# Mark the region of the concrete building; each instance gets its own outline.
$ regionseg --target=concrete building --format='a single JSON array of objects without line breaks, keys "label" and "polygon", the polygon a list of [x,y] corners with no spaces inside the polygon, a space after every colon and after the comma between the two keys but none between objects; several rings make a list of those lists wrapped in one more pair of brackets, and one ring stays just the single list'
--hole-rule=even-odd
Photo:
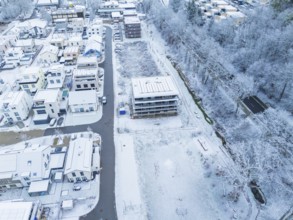
[{"label": "concrete building", "polygon": [[10,92],[7,92],[0,96],[0,102],[1,112],[2,112],[7,123],[13,123],[26,120],[29,116],[30,111],[32,107],[33,103],[32,97],[29,95],[24,91],[14,91]]},{"label": "concrete building", "polygon": [[60,90],[58,89],[52,89],[48,90],[39,90],[36,94],[33,99],[33,112],[34,110],[33,122],[36,124],[42,124],[49,123],[52,118],[58,118],[61,113],[62,115],[60,104],[61,106],[61,99],[62,99],[61,95],[62,95]]},{"label": "concrete building", "polygon": [[84,91],[73,91],[69,92],[69,99],[68,106],[69,104],[69,109],[72,113],[76,113],[89,112],[97,111],[98,106],[98,102],[96,92],[95,90],[86,90]]},{"label": "concrete building", "polygon": [[69,146],[64,173],[70,182],[77,182],[91,180],[94,172],[100,170],[100,156],[98,150],[93,147],[94,143],[93,144],[93,139],[85,138],[78,138],[71,141]]},{"label": "concrete building", "polygon": [[73,73],[73,84],[72,89],[73,91],[90,90],[98,90],[99,86],[98,81],[99,81],[98,74],[98,69],[75,69]]},{"label": "concrete building", "polygon": [[136,16],[131,16],[127,17],[124,17],[124,21],[125,37],[128,38],[140,38],[141,36],[141,23],[138,17]]},{"label": "concrete building", "polygon": [[21,77],[18,82],[19,85],[22,90],[27,92],[28,94],[33,95],[40,89],[44,88],[44,74],[42,68],[38,67],[26,67],[28,68],[21,69]]},{"label": "concrete building", "polygon": [[58,55],[59,51],[58,47],[52,45],[49,45],[45,46],[39,56],[39,58],[41,62],[50,63],[54,63],[58,62]]},{"label": "concrete building", "polygon": [[82,8],[64,9],[58,8],[60,9],[51,12],[52,22],[53,23],[54,23],[59,19],[65,19],[70,23],[76,18],[80,18],[84,19],[85,15],[85,10]]},{"label": "concrete building", "polygon": [[87,36],[90,37],[94,35],[98,35],[102,36],[104,32],[104,28],[102,20],[95,20],[92,24],[87,27]]},{"label": "concrete building", "polygon": [[156,77],[136,78],[132,78],[132,98],[131,102],[132,108],[132,117],[136,118],[141,117],[149,117],[165,115],[176,115],[178,111],[178,97],[179,93],[171,77],[160,76]]}]

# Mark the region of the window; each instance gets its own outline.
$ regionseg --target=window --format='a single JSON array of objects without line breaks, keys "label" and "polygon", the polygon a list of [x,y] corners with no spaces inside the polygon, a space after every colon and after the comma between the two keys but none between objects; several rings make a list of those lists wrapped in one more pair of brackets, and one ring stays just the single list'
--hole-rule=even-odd
[{"label": "window", "polygon": [[46,114],[46,110],[37,110],[37,114]]},{"label": "window", "polygon": [[81,85],[78,85],[75,87],[80,88],[81,88]]},{"label": "window", "polygon": [[54,113],[54,111],[55,110],[51,109],[51,112]]},{"label": "window", "polygon": [[95,87],[95,84],[91,84],[91,87]]},{"label": "window", "polygon": [[56,83],[60,83],[62,82],[58,79],[57,78]]},{"label": "window", "polygon": [[75,177],[76,177],[76,176],[75,172],[72,172],[72,176]]},{"label": "window", "polygon": [[91,111],[94,111],[94,108],[93,107],[89,107],[90,112]]},{"label": "window", "polygon": [[18,121],[22,121],[21,117],[17,117],[17,119]]},{"label": "window", "polygon": [[50,80],[50,83],[53,84],[54,84],[54,80]]},{"label": "window", "polygon": [[86,84],[84,84],[84,88],[88,88],[88,85]]},{"label": "window", "polygon": [[84,172],[80,172],[80,175],[83,176],[84,176]]},{"label": "window", "polygon": [[16,116],[19,116],[19,113],[18,112],[14,112],[15,117]]}]

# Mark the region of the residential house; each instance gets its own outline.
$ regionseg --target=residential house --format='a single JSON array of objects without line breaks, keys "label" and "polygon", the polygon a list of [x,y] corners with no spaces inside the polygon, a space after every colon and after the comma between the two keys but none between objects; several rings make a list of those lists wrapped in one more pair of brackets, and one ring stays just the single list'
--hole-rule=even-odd
[{"label": "residential house", "polygon": [[132,117],[136,118],[141,117],[150,117],[168,115],[176,115],[178,112],[178,97],[179,93],[171,77],[169,76],[160,76],[156,77],[134,78],[132,80]]},{"label": "residential house", "polygon": [[83,91],[73,91],[69,92],[69,99],[68,103],[69,109],[72,113],[76,113],[89,112],[97,111],[98,106],[98,102],[96,92],[95,90],[87,90]]},{"label": "residential house", "polygon": [[46,88],[49,89],[61,89],[63,86],[65,78],[64,66],[62,65],[54,65],[45,73],[47,85]]},{"label": "residential house", "polygon": [[0,96],[0,105],[1,111],[3,114],[7,123],[13,123],[26,120],[29,116],[30,111],[32,107],[33,103],[32,97],[29,95],[24,91],[12,91],[10,92],[4,93],[4,94]]},{"label": "residential house", "polygon": [[71,22],[68,24],[68,28],[71,29],[72,29],[72,31],[76,33],[77,32],[83,32],[84,22],[84,18],[73,18]]},{"label": "residential house", "polygon": [[82,50],[84,46],[84,44],[81,36],[72,36],[74,37],[70,37],[67,42],[67,46],[78,46],[80,50]]},{"label": "residential house", "polygon": [[4,58],[5,63],[11,65],[15,67],[19,65],[20,64],[20,60],[23,56],[23,52],[22,48],[18,47],[14,47],[12,48],[8,48],[6,51]]},{"label": "residential house", "polygon": [[119,7],[119,5],[118,1],[106,1],[102,3],[99,6],[99,7],[97,11],[99,16],[104,17],[110,17],[113,11],[114,12],[121,12],[121,14],[124,9]]},{"label": "residential house", "polygon": [[20,188],[29,186],[32,182],[50,178],[50,167],[49,169],[51,147],[47,145],[34,144],[23,142],[23,144],[16,145],[4,150],[0,150],[0,189]]},{"label": "residential house", "polygon": [[65,61],[65,63],[74,63],[72,64],[76,63],[77,58],[79,55],[79,47],[77,46],[67,46],[64,51],[63,53],[63,57]]},{"label": "residential house", "polygon": [[27,92],[28,94],[33,95],[40,89],[44,88],[44,74],[42,68],[38,67],[29,67],[21,69],[21,76],[18,82],[19,85],[22,90]]},{"label": "residential house", "polygon": [[74,140],[70,141],[67,158],[66,159],[66,163],[64,172],[69,182],[74,182],[87,181],[92,179],[94,175],[94,172],[98,172],[100,169],[100,156],[98,151],[94,146],[93,139],[85,138],[80,137]]},{"label": "residential house", "polygon": [[25,21],[18,24],[18,28],[21,30],[20,35],[25,36],[36,38],[42,38],[46,37],[48,33],[48,29],[46,28],[47,24],[47,22],[48,21],[37,18],[35,19],[30,19]]},{"label": "residential house", "polygon": [[65,48],[66,44],[65,39],[63,37],[59,37],[57,38],[53,38],[50,40],[50,44],[59,48],[60,50]]},{"label": "residential house", "polygon": [[49,123],[52,118],[56,118],[60,116],[62,114],[60,110],[62,109],[60,108],[61,102],[61,91],[58,89],[51,89],[47,90],[39,90],[36,94],[33,99],[33,109],[34,113],[33,120],[34,124],[44,124]]},{"label": "residential house", "polygon": [[39,56],[39,58],[41,62],[50,63],[54,63],[58,62],[58,55],[59,51],[58,47],[51,45],[47,45],[46,47],[45,45],[42,51]]},{"label": "residential house", "polygon": [[93,21],[92,24],[87,27],[87,36],[90,37],[94,35],[98,35],[103,36],[104,30],[104,28],[102,20],[98,19],[97,19]]},{"label": "residential house", "polygon": [[93,69],[75,69],[73,72],[73,82],[72,89],[73,91],[90,90],[98,90],[99,86],[98,69],[91,68]]},{"label": "residential house", "polygon": [[35,40],[33,39],[19,39],[16,44],[16,45],[14,46],[19,47],[23,50],[24,53],[30,53],[35,52],[36,49],[35,44]]},{"label": "residential house", "polygon": [[98,69],[98,65],[97,58],[95,57],[89,57],[79,56],[77,60],[77,69]]}]

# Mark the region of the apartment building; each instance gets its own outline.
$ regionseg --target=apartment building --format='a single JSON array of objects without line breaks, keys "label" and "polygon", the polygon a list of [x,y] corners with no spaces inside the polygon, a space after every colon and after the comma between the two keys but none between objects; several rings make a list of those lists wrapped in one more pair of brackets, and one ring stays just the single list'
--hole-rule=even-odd
[{"label": "apartment building", "polygon": [[58,8],[60,9],[51,12],[52,22],[53,23],[54,23],[59,19],[65,19],[70,23],[76,18],[80,18],[84,19],[85,15],[85,10],[82,8],[64,9]]},{"label": "apartment building", "polygon": [[135,78],[132,79],[132,118],[145,117],[150,117],[168,115],[176,115],[178,112],[178,97],[179,93],[171,77],[167,76],[167,77],[163,76],[157,77]]},{"label": "apartment building", "polygon": [[141,36],[141,23],[138,17],[136,16],[129,16],[125,17],[124,16],[124,21],[125,37],[128,38],[140,38]]},{"label": "apartment building", "polygon": [[27,92],[28,94],[33,95],[37,92],[37,90],[44,88],[44,74],[42,68],[36,67],[26,67],[28,68],[21,69],[21,76],[18,82],[19,85],[22,90]]},{"label": "apartment building", "polygon": [[0,111],[2,112],[5,119],[6,123],[14,123],[19,121],[23,121],[27,119],[31,110],[33,104],[33,100],[31,96],[29,95],[24,91],[13,91],[5,93],[4,94],[0,96]]}]

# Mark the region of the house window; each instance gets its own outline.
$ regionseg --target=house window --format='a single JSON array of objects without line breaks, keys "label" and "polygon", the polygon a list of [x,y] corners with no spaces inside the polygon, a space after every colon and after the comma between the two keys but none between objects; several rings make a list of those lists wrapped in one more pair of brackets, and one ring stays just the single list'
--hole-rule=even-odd
[{"label": "house window", "polygon": [[94,108],[93,107],[89,107],[90,112],[91,111],[94,111]]},{"label": "house window", "polygon": [[81,85],[78,85],[75,87],[80,88],[81,88]]},{"label": "house window", "polygon": [[30,180],[29,177],[24,177],[25,182],[26,181],[29,181]]},{"label": "house window", "polygon": [[95,87],[95,84],[91,84],[91,87]]},{"label": "house window", "polygon": [[51,109],[51,112],[54,113],[54,111],[55,110]]},{"label": "house window", "polygon": [[37,110],[37,114],[46,114],[46,110]]},{"label": "house window", "polygon": [[17,117],[17,120],[20,121],[22,120],[21,117]]},{"label": "house window", "polygon": [[61,82],[58,78],[56,81],[57,83],[61,83]]},{"label": "house window", "polygon": [[84,176],[84,172],[80,172],[80,175],[83,176]]},{"label": "house window", "polygon": [[53,84],[54,84],[54,80],[50,80],[50,83]]},{"label": "house window", "polygon": [[35,88],[35,84],[32,84],[31,87],[34,88]]},{"label": "house window", "polygon": [[72,176],[75,177],[76,177],[76,176],[75,172],[72,172]]},{"label": "house window", "polygon": [[16,116],[19,116],[19,113],[18,112],[14,112],[15,117]]},{"label": "house window", "polygon": [[84,84],[84,88],[88,88],[88,85],[86,84]]}]

